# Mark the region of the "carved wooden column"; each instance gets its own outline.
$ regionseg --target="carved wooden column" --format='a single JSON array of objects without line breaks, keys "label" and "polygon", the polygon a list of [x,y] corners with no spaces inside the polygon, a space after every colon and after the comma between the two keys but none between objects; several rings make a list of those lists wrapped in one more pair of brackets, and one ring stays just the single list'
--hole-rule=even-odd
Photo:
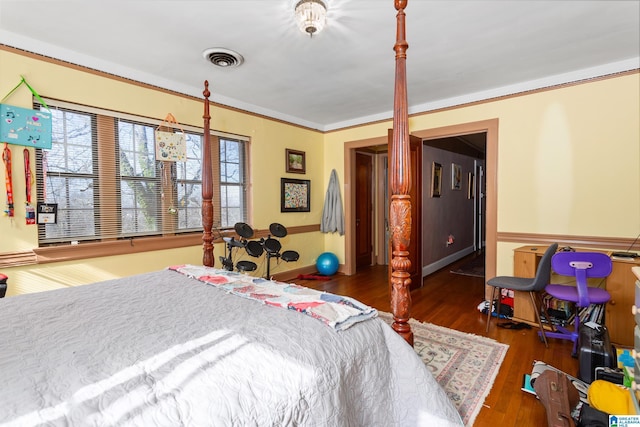
[{"label": "carved wooden column", "polygon": [[391,193],[390,214],[391,237],[392,241],[391,278],[391,308],[394,319],[393,329],[405,339],[409,344],[413,346],[413,333],[408,322],[410,316],[411,302],[410,287],[411,281],[409,272],[411,265],[408,255],[411,231],[411,199],[409,193],[411,186],[407,95],[406,72],[406,52],[408,48],[405,33],[405,10],[408,0],[395,0],[395,8],[397,12],[397,23],[396,42],[394,47],[395,55],[395,78],[394,101],[393,132],[392,144],[390,148],[390,168],[389,181]]},{"label": "carved wooden column", "polygon": [[203,249],[203,266],[214,267],[213,245],[213,237],[212,231],[213,225],[213,207],[212,203],[213,189],[211,155],[210,126],[209,98],[210,94],[208,87],[208,81],[205,80],[204,84],[205,88],[203,94],[205,99],[204,104],[204,130],[202,154],[202,201]]}]

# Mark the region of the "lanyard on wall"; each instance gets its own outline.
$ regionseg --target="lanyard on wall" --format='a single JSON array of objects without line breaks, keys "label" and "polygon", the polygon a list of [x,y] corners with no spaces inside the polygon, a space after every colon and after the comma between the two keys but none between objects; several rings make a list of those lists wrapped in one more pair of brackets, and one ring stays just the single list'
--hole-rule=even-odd
[{"label": "lanyard on wall", "polygon": [[29,151],[26,147],[23,151],[24,161],[25,182],[26,194],[26,205],[25,209],[26,213],[26,224],[28,225],[35,224],[35,208],[31,204],[31,194],[32,178],[32,174],[30,166],[30,155]]},{"label": "lanyard on wall", "polygon": [[2,158],[4,163],[5,169],[5,180],[7,199],[7,209],[5,210],[5,214],[10,217],[14,217],[14,207],[12,187],[12,181],[11,158],[11,151],[9,148],[7,143],[5,143]]}]

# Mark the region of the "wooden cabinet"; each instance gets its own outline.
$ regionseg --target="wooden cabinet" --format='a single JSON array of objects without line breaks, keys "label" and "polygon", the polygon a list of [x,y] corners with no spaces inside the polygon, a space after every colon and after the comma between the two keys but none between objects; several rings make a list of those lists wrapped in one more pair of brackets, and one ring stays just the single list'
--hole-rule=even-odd
[{"label": "wooden cabinet", "polygon": [[606,278],[606,288],[611,296],[611,300],[606,304],[605,317],[605,322],[609,330],[611,342],[628,347],[633,347],[634,343],[634,319],[630,314],[634,305],[635,291],[635,276],[631,268],[640,264],[640,259],[637,258],[633,261],[613,260],[613,269],[611,274]]},{"label": "wooden cabinet", "polygon": [[[634,343],[634,319],[629,314],[634,303],[635,277],[631,269],[634,266],[640,265],[640,258],[632,261],[614,259],[612,272],[606,279],[605,285],[612,298],[606,305],[605,323],[608,329],[612,343],[624,346],[632,347]],[[539,262],[547,246],[530,246],[517,247],[514,251],[514,276],[523,277],[534,277]],[[528,323],[537,326],[534,313],[527,292],[515,292],[514,301],[514,320]],[[575,250],[598,251],[593,249],[577,249]],[[603,250],[604,253],[611,253]]]},{"label": "wooden cabinet", "polygon": [[[534,277],[540,260],[547,247],[528,246],[514,249],[514,276],[519,277]],[[515,291],[514,296],[514,320],[529,323],[535,326],[538,326],[528,292]]]}]

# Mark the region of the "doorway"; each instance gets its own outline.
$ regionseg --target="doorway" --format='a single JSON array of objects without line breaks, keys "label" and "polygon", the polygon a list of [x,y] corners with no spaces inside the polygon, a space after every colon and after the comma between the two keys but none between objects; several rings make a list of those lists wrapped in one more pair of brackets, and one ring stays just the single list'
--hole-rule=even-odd
[{"label": "doorway", "polygon": [[[486,266],[485,265],[486,277],[494,277],[496,270],[497,232],[497,164],[498,136],[498,119],[491,119],[486,121],[475,122],[432,129],[421,130],[412,132],[413,135],[425,140],[480,133],[486,133],[486,147],[484,173],[486,186],[483,196],[485,218],[484,222],[484,238]],[[388,137],[382,137],[346,142],[344,146],[345,172],[344,184],[345,194],[345,258],[344,273],[348,275],[354,274],[356,270],[355,231],[355,199],[358,189],[355,185],[356,181],[355,172],[355,154],[358,149],[386,146]],[[384,231],[384,227],[376,226],[376,235],[380,235],[379,229]],[[375,246],[377,251],[380,245],[376,238]],[[373,208],[378,212],[379,206]],[[423,232],[428,235],[428,230]]]},{"label": "doorway", "polygon": [[356,149],[355,155],[356,181],[355,185],[358,190],[356,195],[355,204],[355,211],[356,269],[371,266],[373,257],[373,225],[374,221],[373,212],[373,154]]},{"label": "doorway", "polygon": [[[460,184],[456,189],[461,191],[450,191],[449,185],[444,189],[441,197],[432,197],[428,187],[423,194],[423,208],[422,225],[425,231],[425,238],[423,242],[423,276],[426,276],[474,252],[481,252],[485,244],[484,239],[485,230],[484,173],[486,146],[486,132],[469,133],[423,140],[424,150],[424,163],[428,169],[431,164],[439,164],[448,173],[454,163],[463,171]],[[448,229],[452,240],[443,246]],[[444,181],[449,184],[449,178],[445,176]],[[434,239],[428,239],[431,234]]]}]

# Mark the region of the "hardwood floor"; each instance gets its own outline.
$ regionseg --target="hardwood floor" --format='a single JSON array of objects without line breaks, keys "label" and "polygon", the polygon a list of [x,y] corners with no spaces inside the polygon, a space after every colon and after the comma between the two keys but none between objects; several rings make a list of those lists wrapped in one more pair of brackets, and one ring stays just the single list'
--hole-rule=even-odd
[{"label": "hardwood floor", "polygon": [[[536,329],[512,330],[497,327],[496,318],[492,319],[489,333],[485,332],[486,316],[481,314],[476,308],[484,299],[484,279],[475,277],[452,274],[451,270],[469,260],[470,256],[426,277],[423,282],[423,287],[412,292],[412,318],[465,332],[488,337],[510,346],[492,388],[473,426],[533,427],[546,426],[545,409],[535,396],[521,391],[523,375],[531,372],[533,361],[540,360],[576,376],[579,362],[571,356],[571,343],[564,340],[550,339],[548,348],[539,340]],[[353,297],[382,311],[390,311],[387,275],[387,266],[374,266],[360,270],[353,276],[335,275],[329,281],[311,280],[294,280],[299,284],[312,288]]]}]

